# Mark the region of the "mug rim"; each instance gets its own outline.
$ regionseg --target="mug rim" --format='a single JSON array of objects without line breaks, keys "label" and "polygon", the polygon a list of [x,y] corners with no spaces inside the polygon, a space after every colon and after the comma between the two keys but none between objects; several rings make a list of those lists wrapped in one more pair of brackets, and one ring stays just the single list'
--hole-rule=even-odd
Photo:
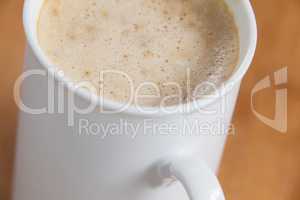
[{"label": "mug rim", "polygon": [[[224,96],[232,90],[232,86],[236,86],[242,79],[248,70],[250,66],[254,56],[257,43],[257,27],[255,15],[251,4],[249,0],[241,1],[240,2],[245,9],[249,23],[249,44],[244,58],[240,60],[238,65],[236,65],[236,69],[226,80],[222,82],[222,87],[218,85],[216,93],[219,94],[209,99],[201,98],[193,101],[171,106],[166,106],[163,108],[173,111],[169,113],[161,111],[161,106],[153,107],[139,106],[143,111],[139,109],[134,105],[130,105],[124,110],[116,112],[118,113],[143,116],[163,116],[173,114],[181,114],[192,113],[196,108],[195,104],[197,104],[197,109],[203,108],[211,104]],[[39,44],[36,36],[34,36],[32,28],[29,24],[33,22],[30,17],[30,7],[34,0],[25,0],[23,10],[23,23],[25,35],[28,43],[39,62],[55,80],[63,83],[67,89],[85,100],[90,102],[94,105],[103,107],[105,109],[113,111],[119,109],[122,103],[103,98],[96,94],[82,89],[75,88],[72,81],[68,77],[59,75],[57,72],[58,67],[49,61]],[[152,113],[145,111],[151,109]],[[36,32],[37,24],[34,25]]]}]

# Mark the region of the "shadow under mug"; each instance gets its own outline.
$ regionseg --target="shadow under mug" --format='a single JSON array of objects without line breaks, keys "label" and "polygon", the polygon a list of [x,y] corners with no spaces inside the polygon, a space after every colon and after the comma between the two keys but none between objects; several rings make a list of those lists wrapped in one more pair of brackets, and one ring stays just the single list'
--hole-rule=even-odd
[{"label": "shadow under mug", "polygon": [[[16,163],[13,200],[20,200],[80,200],[84,199],[95,200],[103,199],[126,200],[157,200],[161,199],[184,200],[224,199],[224,195],[220,185],[215,175],[219,165],[235,105],[241,81],[250,66],[255,51],[257,36],[257,31],[255,17],[250,2],[246,0],[225,0],[233,12],[240,36],[240,57],[239,62],[232,76],[224,83],[224,87],[219,89],[220,95],[207,99],[201,99],[196,102],[197,107],[193,104],[173,106],[173,114],[167,114],[158,110],[150,114],[142,112],[131,106],[122,112],[108,113],[101,113],[97,108],[87,113],[69,113],[72,106],[68,100],[68,94],[73,94],[74,100],[79,107],[93,102],[107,110],[114,110],[119,107],[118,103],[105,100],[101,101],[99,97],[84,90],[75,90],[65,77],[58,75],[56,69],[47,59],[38,43],[36,26],[39,13],[43,0],[25,0],[24,11],[24,27],[29,46],[26,51],[24,72],[32,71],[37,72],[38,77],[33,77],[28,80],[18,80],[22,83],[20,100],[25,107],[39,112],[27,113],[23,106],[20,113],[17,141]],[[54,92],[52,102],[54,106],[43,109],[37,109],[49,104],[49,78],[55,85],[50,87]],[[162,125],[167,130],[172,126],[172,133],[161,129]],[[59,103],[55,101],[60,98],[64,101]],[[63,112],[54,112],[57,107]],[[63,83],[63,90],[57,89]],[[216,111],[210,114],[205,111]],[[184,109],[186,105],[190,109]]]}]

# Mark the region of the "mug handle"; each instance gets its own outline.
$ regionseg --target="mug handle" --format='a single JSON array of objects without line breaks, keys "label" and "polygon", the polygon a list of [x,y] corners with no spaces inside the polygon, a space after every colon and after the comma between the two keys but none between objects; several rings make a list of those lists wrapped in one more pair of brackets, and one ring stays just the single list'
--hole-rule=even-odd
[{"label": "mug handle", "polygon": [[225,200],[224,194],[219,182],[216,176],[211,169],[207,166],[205,162],[199,159],[192,158],[190,159],[177,159],[170,161],[165,161],[160,163],[159,169],[159,173],[160,177],[164,179],[165,181],[170,180],[178,180],[182,184],[186,191],[190,200]]}]

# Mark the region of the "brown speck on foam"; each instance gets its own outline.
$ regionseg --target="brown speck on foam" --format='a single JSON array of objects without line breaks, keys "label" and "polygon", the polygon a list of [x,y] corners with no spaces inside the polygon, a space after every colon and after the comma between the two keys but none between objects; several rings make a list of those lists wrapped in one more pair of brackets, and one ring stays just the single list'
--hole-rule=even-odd
[{"label": "brown speck on foam", "polygon": [[101,16],[106,17],[108,17],[108,11],[106,9],[102,8],[101,10],[100,8],[100,12]]},{"label": "brown speck on foam", "polygon": [[53,0],[52,8],[51,11],[52,15],[57,17],[58,15],[59,17],[61,4],[60,0]]},{"label": "brown speck on foam", "polygon": [[133,24],[134,31],[138,31],[139,29],[139,28],[138,24]]},{"label": "brown speck on foam", "polygon": [[83,76],[85,77],[89,77],[91,75],[92,71],[87,69],[85,71],[84,69]]},{"label": "brown speck on foam", "polygon": [[53,16],[55,17],[59,16],[59,9],[55,7],[51,10]]},{"label": "brown speck on foam", "polygon": [[143,54],[145,58],[149,58],[154,56],[153,52],[149,51],[151,50],[146,50],[146,52],[145,50]]},{"label": "brown speck on foam", "polygon": [[189,20],[187,25],[188,25],[189,28],[193,28],[196,27],[196,23],[194,21],[190,20]]},{"label": "brown speck on foam", "polygon": [[213,34],[213,32],[208,32],[208,36],[212,36]]},{"label": "brown speck on foam", "polygon": [[139,24],[133,24],[134,31],[137,31],[135,32],[142,30],[143,29],[143,25]]},{"label": "brown speck on foam", "polygon": [[76,35],[72,32],[68,33],[67,32],[66,37],[71,40],[76,40],[77,39]]},{"label": "brown speck on foam", "polygon": [[88,33],[91,33],[96,31],[96,27],[92,25],[86,25],[85,28]]}]

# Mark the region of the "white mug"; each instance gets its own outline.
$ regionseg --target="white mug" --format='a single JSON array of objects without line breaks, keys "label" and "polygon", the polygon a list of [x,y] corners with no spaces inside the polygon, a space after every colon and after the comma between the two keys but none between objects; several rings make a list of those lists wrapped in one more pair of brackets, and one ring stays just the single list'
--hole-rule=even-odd
[{"label": "white mug", "polygon": [[[257,31],[255,17],[249,0],[226,0],[234,15],[240,33],[240,59],[235,71],[218,91],[219,95],[201,99],[196,102],[171,107],[171,114],[157,109],[150,113],[139,110],[134,107],[129,107],[121,112],[114,112],[121,104],[101,99],[95,95],[84,90],[77,90],[68,82],[66,77],[56,74],[57,70],[47,59],[38,43],[36,26],[39,13],[43,0],[26,0],[24,8],[24,25],[29,47],[26,52],[25,61],[25,75],[16,82],[22,83],[21,91],[19,124],[17,140],[16,163],[13,200],[81,200],[85,199],[94,200],[158,200],[162,199],[169,200],[219,200],[224,199],[224,195],[216,175],[226,139],[241,81],[249,67],[255,51],[257,36]],[[75,101],[77,106],[83,107],[92,103],[102,107],[104,112],[99,112],[98,108],[85,113],[76,113],[72,107]],[[71,105],[67,95],[71,94],[74,100]],[[110,130],[112,124],[120,129]],[[170,133],[168,125],[175,125]],[[63,102],[57,102],[57,98],[63,98]],[[58,89],[62,82],[63,89]],[[165,127],[168,131],[161,129]],[[46,76],[43,71],[47,72]]]}]

